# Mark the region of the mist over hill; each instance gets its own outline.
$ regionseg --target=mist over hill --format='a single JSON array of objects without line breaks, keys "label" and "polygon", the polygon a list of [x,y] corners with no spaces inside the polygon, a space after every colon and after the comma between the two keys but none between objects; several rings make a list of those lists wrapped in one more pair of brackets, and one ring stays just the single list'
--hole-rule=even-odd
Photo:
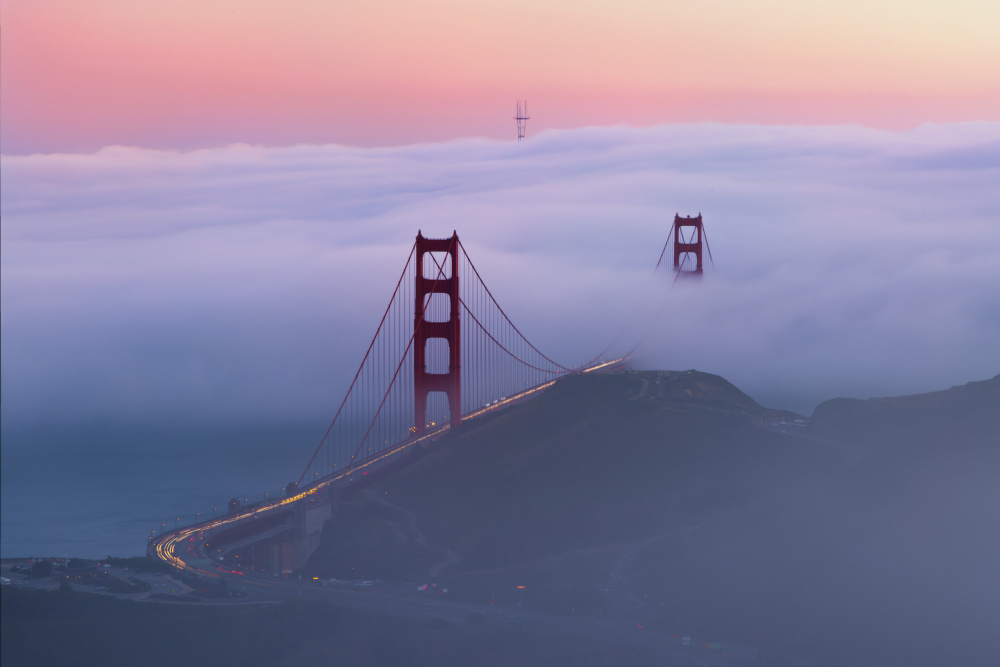
[{"label": "mist over hill", "polygon": [[755,647],[765,661],[813,660],[815,664],[993,664],[1000,647],[992,627],[1000,616],[1000,543],[995,528],[1000,502],[1000,377],[930,394],[864,401],[838,399],[821,404],[811,419],[762,406],[721,377],[694,371],[567,376],[534,401],[462,425],[410,465],[344,501],[304,573],[332,577],[435,581],[459,598],[620,620],[651,629]]}]

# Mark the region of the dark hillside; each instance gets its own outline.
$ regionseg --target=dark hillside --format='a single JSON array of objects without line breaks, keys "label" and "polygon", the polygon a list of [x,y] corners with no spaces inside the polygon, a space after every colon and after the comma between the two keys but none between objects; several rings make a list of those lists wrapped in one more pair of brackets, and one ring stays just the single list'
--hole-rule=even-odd
[{"label": "dark hillside", "polygon": [[988,380],[973,382],[942,391],[908,396],[861,400],[840,398],[827,401],[817,407],[809,425],[810,431],[819,436],[849,442],[872,449],[909,448],[918,452],[923,446],[935,450],[935,443],[952,442],[955,448],[991,448],[995,450],[1000,439],[1000,374]]},{"label": "dark hillside", "polygon": [[[1000,477],[1000,379],[1000,375],[993,378],[927,394],[863,400],[836,399],[819,404],[809,425],[809,432],[821,437],[862,448],[866,451],[864,464],[851,470],[845,481],[857,496],[879,501],[912,503],[914,507],[951,505],[966,496],[972,507],[962,515],[961,523],[987,509],[1000,510],[1000,491],[996,486]],[[923,518],[939,513],[935,508],[927,508]]]},{"label": "dark hillside", "polygon": [[[1000,439],[998,378],[921,396],[823,403],[809,425],[790,413],[765,409],[719,376],[690,372],[636,372],[566,377],[535,400],[457,429],[412,465],[384,479],[376,490],[379,500],[412,513],[425,541],[420,568],[439,550],[452,552],[432,570],[455,597],[615,619],[657,630],[756,647],[768,664],[806,655],[820,664],[993,665],[1000,654],[1000,634],[993,631],[1000,616]],[[342,557],[344,548],[317,552],[306,569],[320,572]],[[351,557],[375,565],[380,558],[356,553]]]},{"label": "dark hillside", "polygon": [[[760,426],[793,414],[766,410],[725,380],[711,374],[688,372],[637,372],[567,377],[536,399],[493,416],[464,424],[418,461],[379,484],[377,497],[413,513],[429,546],[452,551],[449,566],[437,575],[455,594],[480,601],[522,601],[525,592],[513,593],[516,584],[530,584],[525,604],[559,611],[617,615],[617,603],[598,593],[596,586],[606,583],[624,548],[652,536],[686,529],[733,513],[766,512],[768,507],[805,494],[850,460],[847,451]],[[354,554],[350,563],[343,556],[351,548],[333,546],[332,539],[351,540],[344,532],[346,518],[332,522],[330,539],[308,564],[306,574],[350,578],[364,565],[367,578],[391,578],[406,567],[375,569],[385,556]],[[367,540],[368,531],[357,531],[358,538]]]},{"label": "dark hillside", "polygon": [[822,475],[844,458],[840,451],[802,443],[788,436],[755,428],[764,409],[720,377],[695,372],[678,373],[632,373],[568,377],[536,399],[480,425],[470,422],[434,452],[383,484],[387,499],[415,512],[429,541],[452,549],[464,559],[458,570],[501,567],[612,543],[624,543],[738,508],[774,494],[787,484]]},{"label": "dark hillside", "polygon": [[829,480],[818,493],[798,499],[796,506],[748,521],[734,516],[692,533],[686,541],[664,540],[636,555],[634,584],[689,630],[718,632],[727,637],[825,657],[830,664],[932,665],[996,665],[1000,650],[1000,532],[1000,377],[929,394],[869,400],[836,399],[819,405],[806,433],[858,450],[858,460]]}]

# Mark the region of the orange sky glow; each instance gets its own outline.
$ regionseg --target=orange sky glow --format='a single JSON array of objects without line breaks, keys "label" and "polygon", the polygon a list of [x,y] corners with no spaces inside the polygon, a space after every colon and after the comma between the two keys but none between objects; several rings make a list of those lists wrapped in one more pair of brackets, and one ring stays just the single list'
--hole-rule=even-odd
[{"label": "orange sky glow", "polygon": [[330,142],[370,146],[444,140],[461,136],[510,137],[515,99],[529,99],[529,134],[549,128],[704,121],[792,124],[856,124],[903,129],[923,123],[1000,119],[1000,4],[994,0],[758,1],[690,0],[671,1],[519,0],[373,0],[366,2],[227,0],[152,3],[129,0],[5,0],[0,11],[0,112],[3,153],[87,151],[114,144],[184,149],[241,142],[269,145]]}]

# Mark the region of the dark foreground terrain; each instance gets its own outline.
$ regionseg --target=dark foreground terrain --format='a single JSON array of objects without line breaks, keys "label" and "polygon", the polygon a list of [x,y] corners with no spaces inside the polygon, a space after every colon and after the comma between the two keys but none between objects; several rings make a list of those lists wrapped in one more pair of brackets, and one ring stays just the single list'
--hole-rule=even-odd
[{"label": "dark foreground terrain", "polygon": [[861,401],[838,399],[820,405],[811,419],[766,409],[718,376],[691,372],[639,372],[566,378],[538,399],[483,421],[467,423],[418,461],[343,503],[340,514],[328,524],[325,542],[304,570],[313,576],[354,578],[362,566],[367,578],[434,580],[456,598],[634,623],[649,630],[757,648],[763,661],[840,665],[1000,665],[1000,429],[1000,377],[928,395]]},{"label": "dark foreground terrain", "polygon": [[615,647],[600,646],[580,639],[550,635],[511,624],[501,624],[473,615],[463,627],[440,620],[414,620],[353,609],[346,610],[320,602],[294,600],[278,604],[216,606],[138,602],[76,592],[33,592],[4,587],[1,595],[3,626],[0,660],[4,666],[66,666],[79,667],[152,665],[272,666],[365,665],[391,667],[455,665],[507,666],[590,665],[652,665],[642,650],[622,645]]},{"label": "dark foreground terrain", "polygon": [[[624,373],[567,377],[533,401],[462,425],[403,469],[388,472],[340,501],[319,548],[300,573],[302,579],[399,581],[411,600],[447,599],[481,610],[451,622],[337,607],[318,601],[261,602],[260,598],[214,599],[203,605],[129,601],[71,591],[32,592],[3,587],[2,662],[9,665],[209,664],[214,665],[659,665],[640,637],[668,637],[685,648],[675,664],[984,666],[1000,664],[1000,413],[1000,377],[929,394],[862,401],[838,399],[821,404],[811,418],[764,408],[719,376],[688,371]],[[610,642],[557,630],[558,624],[530,623],[532,610],[616,628]]]}]

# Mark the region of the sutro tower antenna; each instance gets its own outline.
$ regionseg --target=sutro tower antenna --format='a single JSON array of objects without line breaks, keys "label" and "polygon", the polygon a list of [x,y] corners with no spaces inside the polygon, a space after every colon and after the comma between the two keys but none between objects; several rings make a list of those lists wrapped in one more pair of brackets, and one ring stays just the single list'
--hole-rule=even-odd
[{"label": "sutro tower antenna", "polygon": [[522,101],[518,100],[516,107],[516,114],[515,118],[517,125],[517,134],[518,141],[522,141],[525,135],[526,121],[531,118],[527,114],[527,104],[526,99],[523,103],[523,109],[522,106]]}]

